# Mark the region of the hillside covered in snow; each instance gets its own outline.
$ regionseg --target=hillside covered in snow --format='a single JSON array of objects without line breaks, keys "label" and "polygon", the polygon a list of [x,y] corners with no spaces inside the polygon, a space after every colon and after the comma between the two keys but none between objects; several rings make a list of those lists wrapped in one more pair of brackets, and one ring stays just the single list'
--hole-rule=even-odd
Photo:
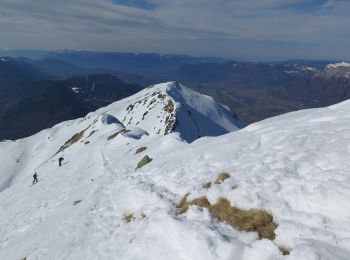
[{"label": "hillside covered in snow", "polygon": [[[209,97],[201,95],[175,82],[152,86],[133,96],[110,105],[79,119],[65,122],[25,139],[0,143],[0,259],[167,259],[171,260],[208,259],[292,259],[296,260],[329,259],[350,259],[350,103],[346,102],[326,108],[300,111],[268,119],[239,130],[244,125],[235,114]],[[31,186],[33,171],[38,173],[38,183]],[[62,166],[57,165],[60,156],[65,158]]]}]

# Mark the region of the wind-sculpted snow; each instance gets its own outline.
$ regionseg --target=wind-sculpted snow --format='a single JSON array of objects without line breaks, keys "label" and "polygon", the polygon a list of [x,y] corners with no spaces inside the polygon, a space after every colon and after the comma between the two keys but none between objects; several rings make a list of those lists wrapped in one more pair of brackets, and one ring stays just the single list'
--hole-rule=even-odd
[{"label": "wind-sculpted snow", "polygon": [[[191,143],[184,142],[180,135],[175,132],[156,134],[160,126],[156,114],[152,117],[157,128],[153,131],[151,125],[139,121],[138,128],[127,124],[131,117],[127,110],[117,113],[119,106],[125,108],[134,103],[127,99],[122,106],[117,103],[88,115],[82,119],[65,122],[26,139],[0,143],[0,259],[105,259],[246,259],[288,259],[299,260],[322,259],[350,259],[350,103],[346,102],[328,108],[300,111],[269,119],[219,137],[203,137]],[[277,226],[271,240],[259,239],[258,232],[244,232],[219,220],[208,208],[189,204],[184,214],[177,214],[177,205],[186,194],[187,201],[205,197],[208,203],[215,206],[222,199],[226,199],[232,206],[245,212],[252,209],[267,212]],[[214,113],[204,114],[194,100],[179,108],[184,103],[174,95],[174,106],[167,107],[173,112],[189,107],[201,114],[209,117]],[[130,116],[124,123],[125,127],[118,124],[99,124],[103,113],[108,113],[121,121],[120,115]],[[86,128],[80,139],[55,156],[55,154],[65,142]],[[32,186],[31,181],[35,168],[40,182]],[[137,164],[147,156],[150,160],[136,171]],[[59,168],[57,160],[61,155],[65,158],[63,166]],[[136,115],[134,111],[132,122],[142,119],[142,115]],[[135,101],[147,94],[148,89],[137,97]],[[224,127],[225,120],[218,120],[217,124]],[[166,100],[158,106],[168,105]],[[107,138],[118,132],[112,140]]]}]

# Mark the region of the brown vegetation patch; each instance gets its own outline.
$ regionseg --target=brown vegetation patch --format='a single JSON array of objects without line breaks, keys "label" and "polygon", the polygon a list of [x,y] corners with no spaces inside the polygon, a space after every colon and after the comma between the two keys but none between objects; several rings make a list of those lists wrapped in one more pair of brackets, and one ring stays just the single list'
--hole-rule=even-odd
[{"label": "brown vegetation patch", "polygon": [[83,130],[75,134],[67,141],[66,141],[64,145],[60,147],[60,148],[56,154],[60,153],[61,152],[72,145],[80,140],[83,136],[86,130],[86,129]]},{"label": "brown vegetation patch", "polygon": [[290,253],[290,249],[289,249],[285,247],[279,247],[279,249],[284,256],[287,255],[291,254]]},{"label": "brown vegetation patch", "polygon": [[97,133],[97,130],[92,130],[94,131],[91,131],[87,137],[88,138],[92,136],[96,131]]},{"label": "brown vegetation patch", "polygon": [[207,208],[211,213],[215,214],[220,222],[225,222],[236,228],[241,231],[252,232],[257,232],[260,239],[268,239],[272,240],[275,239],[275,234],[274,232],[278,225],[273,222],[273,217],[269,213],[264,210],[259,209],[247,210],[242,210],[238,208],[231,206],[230,202],[226,199],[222,198],[216,203],[212,205],[205,196],[195,199],[187,203],[187,198],[189,194],[186,194],[177,206],[177,215],[183,214],[188,210],[190,205],[196,205],[200,207]]},{"label": "brown vegetation patch", "polygon": [[126,223],[130,223],[131,221],[135,219],[133,215],[134,214],[128,214],[130,215],[126,215],[125,214],[124,219],[126,222]]},{"label": "brown vegetation patch", "polygon": [[165,99],[166,95],[167,94],[158,93],[158,94],[157,98],[161,99]]},{"label": "brown vegetation patch", "polygon": [[188,210],[189,206],[188,202],[187,201],[187,197],[188,197],[190,193],[187,193],[176,206],[177,210],[177,215],[180,215],[184,213]]},{"label": "brown vegetation patch", "polygon": [[226,179],[230,178],[230,175],[228,173],[224,172],[220,173],[222,174],[219,174],[215,182],[215,184],[222,184]]},{"label": "brown vegetation patch", "polygon": [[164,130],[164,135],[166,135],[170,133],[174,128],[175,123],[176,121],[173,117],[174,115],[172,114],[171,116],[167,116],[165,123],[166,125],[165,132]]},{"label": "brown vegetation patch", "polygon": [[165,105],[164,110],[168,112],[168,113],[172,113],[174,111],[174,107],[175,107],[173,102],[170,98],[167,102],[166,107]]},{"label": "brown vegetation patch", "polygon": [[124,133],[128,131],[129,130],[123,129],[107,137],[107,141],[114,139],[115,137],[122,133]]},{"label": "brown vegetation patch", "polygon": [[135,170],[141,168],[151,162],[153,159],[151,158],[147,155],[145,155],[138,163]]},{"label": "brown vegetation patch", "polygon": [[211,187],[212,183],[210,182],[208,182],[202,185],[202,187],[206,189],[209,189]]},{"label": "brown vegetation patch", "polygon": [[73,205],[75,205],[81,202],[83,200],[75,200],[74,202],[73,200]]},{"label": "brown vegetation patch", "polygon": [[137,149],[135,153],[136,154],[137,154],[141,153],[147,149],[147,147],[141,147]]},{"label": "brown vegetation patch", "polygon": [[272,240],[276,238],[274,232],[277,226],[273,221],[273,217],[269,213],[264,210],[242,210],[235,207],[232,207],[230,203],[227,199],[221,198],[218,202],[210,207],[209,210],[217,215],[220,222],[226,222],[231,225],[237,227],[241,231],[252,232],[256,232],[259,234],[259,238],[263,240],[263,238]]},{"label": "brown vegetation patch", "polygon": [[204,196],[194,199],[190,202],[188,203],[191,205],[195,205],[201,207],[210,208],[211,204],[210,203],[206,197],[207,196]]}]

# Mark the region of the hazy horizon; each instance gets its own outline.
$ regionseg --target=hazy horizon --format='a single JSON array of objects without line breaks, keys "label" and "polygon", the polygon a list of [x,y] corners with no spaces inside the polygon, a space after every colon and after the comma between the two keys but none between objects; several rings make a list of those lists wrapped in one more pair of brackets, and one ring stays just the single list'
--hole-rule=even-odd
[{"label": "hazy horizon", "polygon": [[[222,59],[222,61],[233,62],[260,62],[265,63],[272,62],[274,63],[290,61],[304,61],[325,62],[329,61],[336,62],[350,62],[350,59],[332,59],[310,58],[311,59],[301,57],[297,58],[275,59],[251,59],[243,57],[231,57],[233,58],[219,56],[205,55],[201,55],[182,53],[172,53],[150,52],[143,52],[133,51],[125,52],[127,51],[109,50],[100,51],[88,50],[66,49],[59,50],[61,49],[56,49],[51,50],[47,49],[46,50],[42,49],[10,49],[0,48],[0,56],[7,56],[1,54],[8,52],[9,57],[19,57],[32,58],[29,56],[36,56],[34,55],[26,55],[22,53],[41,52],[48,52],[46,53],[55,52],[71,52],[80,53],[78,52],[85,53],[83,52],[90,53],[94,53],[129,54],[133,54],[137,55],[140,54],[144,54],[166,56],[186,56],[196,58],[205,58]],[[51,58],[50,56],[46,58]]]}]

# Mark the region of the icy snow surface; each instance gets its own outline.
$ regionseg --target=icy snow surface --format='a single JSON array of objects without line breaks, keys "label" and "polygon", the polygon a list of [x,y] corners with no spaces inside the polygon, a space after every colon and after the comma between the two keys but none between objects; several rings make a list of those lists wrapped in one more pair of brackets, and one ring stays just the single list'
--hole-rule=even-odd
[{"label": "icy snow surface", "polygon": [[[135,96],[89,114],[84,118],[65,122],[28,138],[16,141],[0,143],[0,259],[8,260],[25,258],[31,259],[165,259],[169,260],[196,259],[289,259],[301,260],[326,259],[350,259],[350,101],[326,108],[300,111],[269,119],[219,137],[203,137],[191,143],[184,142],[179,133],[157,134],[158,129],[164,130],[160,121],[163,115],[166,98],[155,114],[148,113],[152,121],[141,120],[143,114],[134,113],[131,122],[140,122],[137,126],[128,123],[131,117],[124,108],[157,89],[169,91],[177,107],[209,117],[223,115],[215,124],[225,129],[235,129],[217,104],[213,110],[212,99],[205,97],[205,103],[197,101],[196,94],[180,86],[168,88],[169,84],[143,91]],[[206,195],[212,204],[222,197],[229,199],[234,206],[244,209],[261,208],[271,213],[277,225],[275,241],[259,240],[255,232],[241,232],[225,223],[221,223],[205,209],[193,206],[185,214],[177,216],[175,206],[186,193],[190,193],[189,199]],[[214,184],[207,190],[201,184],[214,180],[224,170],[232,176],[221,184]],[[80,133],[80,138],[58,154],[55,153],[76,133]],[[105,114],[111,115],[124,123],[101,124]],[[153,159],[149,164],[135,171],[136,164],[146,155]],[[31,186],[34,169],[38,172],[39,182]],[[289,248],[290,256],[283,256],[278,247]],[[65,159],[63,166],[59,168],[57,160],[62,155]],[[139,147],[146,147],[145,151],[135,154]],[[124,217],[132,214],[131,221],[127,223]],[[152,99],[146,99],[146,107]],[[192,95],[183,95],[183,90]],[[204,118],[198,125],[205,124]]]}]

